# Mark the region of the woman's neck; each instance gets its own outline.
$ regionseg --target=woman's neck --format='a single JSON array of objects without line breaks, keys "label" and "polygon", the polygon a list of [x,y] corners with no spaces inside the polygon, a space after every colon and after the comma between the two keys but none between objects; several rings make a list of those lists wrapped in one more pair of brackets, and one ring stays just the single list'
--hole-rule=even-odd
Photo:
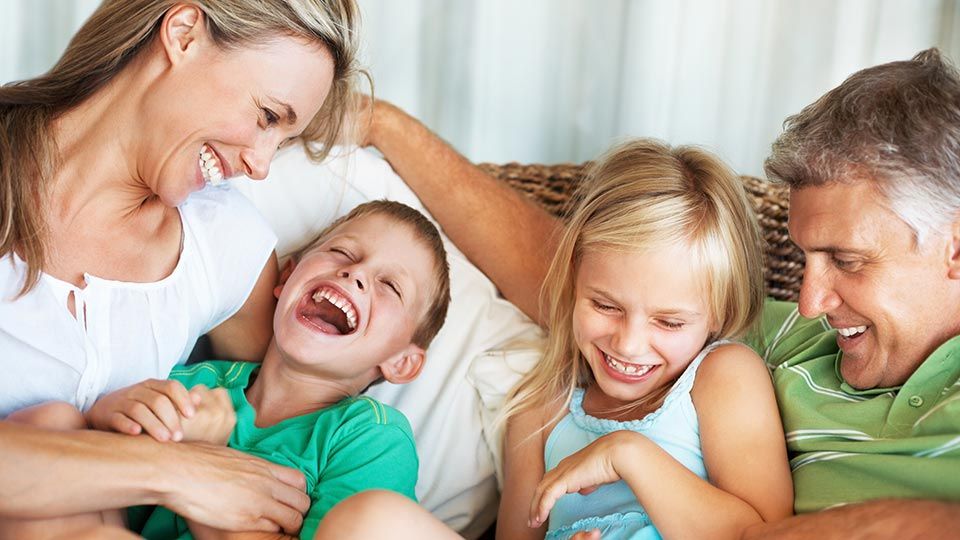
[{"label": "woman's neck", "polygon": [[49,189],[49,219],[62,223],[70,223],[80,218],[87,224],[92,216],[99,222],[124,219],[136,214],[155,196],[139,175],[137,169],[139,122],[139,104],[148,82],[149,71],[143,63],[136,60],[90,97],[54,120],[53,135],[57,143],[58,155],[54,177]]}]

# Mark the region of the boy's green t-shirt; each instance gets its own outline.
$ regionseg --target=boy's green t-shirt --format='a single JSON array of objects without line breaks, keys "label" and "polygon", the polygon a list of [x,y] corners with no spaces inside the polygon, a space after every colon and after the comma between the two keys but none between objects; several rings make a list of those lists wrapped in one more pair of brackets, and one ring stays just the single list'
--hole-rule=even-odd
[{"label": "boy's green t-shirt", "polygon": [[800,317],[795,303],[768,301],[764,308],[762,324],[763,339],[752,344],[771,370],[786,437],[795,490],[795,508],[798,513],[816,511],[838,505],[880,498],[915,498],[960,501],[960,336],[950,339],[933,352],[901,387],[857,390],[848,385],[839,374],[840,350],[836,341],[836,332],[821,318],[811,320]]},{"label": "boy's green t-shirt", "polygon": [[[366,396],[347,398],[335,405],[263,428],[254,425],[255,411],[246,399],[244,392],[259,364],[246,362],[209,361],[174,369],[170,377],[183,383],[188,389],[198,384],[227,388],[237,415],[237,423],[228,443],[230,447],[300,471],[304,474],[311,503],[300,533],[300,538],[312,538],[321,519],[339,501],[364,490],[385,489],[400,493],[416,501],[414,490],[417,481],[418,461],[411,427],[402,413]],[[184,520],[164,507],[157,507],[147,519],[141,534],[148,539],[192,538]]]}]

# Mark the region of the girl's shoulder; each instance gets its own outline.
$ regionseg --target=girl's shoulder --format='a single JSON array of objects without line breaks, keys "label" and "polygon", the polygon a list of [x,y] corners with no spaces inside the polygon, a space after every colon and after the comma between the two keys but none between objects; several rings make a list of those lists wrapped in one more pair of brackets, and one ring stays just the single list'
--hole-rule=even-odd
[{"label": "girl's shoulder", "polygon": [[768,368],[759,355],[747,345],[734,342],[729,342],[717,346],[704,357],[697,371],[691,391],[691,396],[697,409],[704,405],[709,406],[720,405],[734,393],[754,394],[758,392],[765,393],[771,388],[772,382]]}]

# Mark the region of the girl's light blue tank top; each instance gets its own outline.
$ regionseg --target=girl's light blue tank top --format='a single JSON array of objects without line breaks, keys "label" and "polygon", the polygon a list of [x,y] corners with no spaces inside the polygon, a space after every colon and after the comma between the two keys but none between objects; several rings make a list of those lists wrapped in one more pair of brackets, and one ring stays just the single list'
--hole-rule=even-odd
[{"label": "girl's light blue tank top", "polygon": [[[717,341],[704,348],[675,382],[660,408],[641,419],[624,422],[588,416],[583,409],[584,390],[579,388],[575,390],[569,407],[570,411],[557,425],[547,439],[544,450],[545,470],[553,469],[564,458],[582,449],[603,435],[620,430],[629,430],[643,434],[700,477],[706,480],[706,472],[701,450],[698,419],[690,395],[697,369],[705,356],[712,350],[729,341]],[[550,513],[547,540],[565,539],[582,530],[600,529],[603,540],[638,539],[661,539],[660,535],[626,483],[621,480],[601,487],[588,495],[568,494],[559,499]]]}]

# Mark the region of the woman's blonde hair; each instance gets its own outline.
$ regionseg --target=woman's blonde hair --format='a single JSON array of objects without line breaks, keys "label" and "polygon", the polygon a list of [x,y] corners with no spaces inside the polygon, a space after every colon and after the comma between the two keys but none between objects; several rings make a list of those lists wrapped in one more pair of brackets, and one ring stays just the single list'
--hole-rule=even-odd
[{"label": "woman's blonde hair", "polygon": [[[672,148],[655,140],[632,140],[611,149],[591,167],[577,193],[571,215],[563,232],[540,296],[547,315],[548,340],[542,360],[509,392],[501,420],[535,407],[558,407],[557,419],[563,414],[575,388],[587,386],[594,378],[577,345],[572,330],[576,280],[579,264],[586,252],[643,252],[681,243],[689,248],[689,255],[701,271],[712,326],[718,329],[710,335],[708,341],[741,335],[757,323],[763,302],[762,239],[741,180],[715,156],[701,149],[683,146]],[[629,406],[659,406],[671,385]]]},{"label": "woman's blonde hair", "polygon": [[346,113],[350,107],[357,74],[366,74],[357,67],[359,11],[353,0],[105,0],[78,31],[55,66],[44,75],[0,87],[0,257],[16,251],[27,264],[27,274],[20,293],[24,294],[34,286],[46,262],[44,206],[48,184],[58,166],[58,149],[52,135],[52,122],[103,88],[152,42],[167,11],[179,2],[197,5],[205,14],[210,35],[217,45],[226,49],[267,42],[280,36],[298,37],[322,44],[334,59],[334,75],[332,87],[321,109],[302,134],[301,139],[313,159],[322,160],[343,129]]}]

